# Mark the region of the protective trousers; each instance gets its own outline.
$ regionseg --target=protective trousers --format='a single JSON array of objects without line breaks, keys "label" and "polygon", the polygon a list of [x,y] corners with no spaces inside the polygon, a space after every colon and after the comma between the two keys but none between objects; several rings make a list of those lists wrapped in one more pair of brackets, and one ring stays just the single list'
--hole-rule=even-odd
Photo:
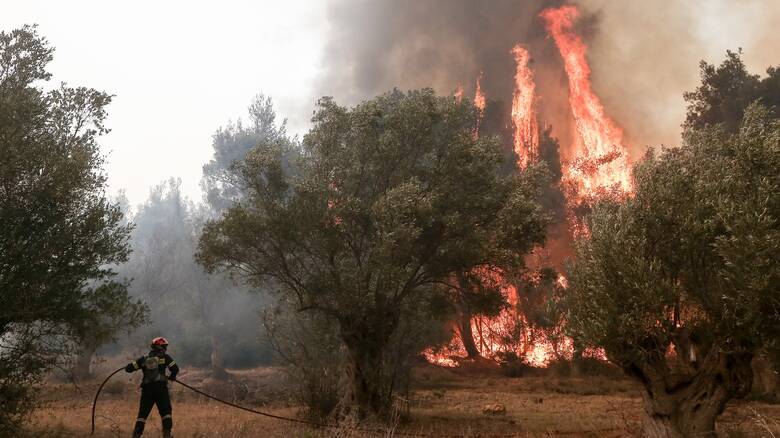
[{"label": "protective trousers", "polygon": [[172,417],[172,407],[166,382],[154,382],[142,386],[138,417],[135,425],[134,436],[139,437],[143,434],[145,423],[155,403],[162,421],[162,424],[164,436],[170,436],[173,424]]}]

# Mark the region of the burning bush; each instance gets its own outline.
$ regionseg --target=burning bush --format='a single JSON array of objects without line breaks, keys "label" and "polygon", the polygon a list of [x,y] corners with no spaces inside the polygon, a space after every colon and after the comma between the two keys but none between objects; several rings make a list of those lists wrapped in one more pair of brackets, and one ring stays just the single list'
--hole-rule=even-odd
[{"label": "burning bush", "polygon": [[756,104],[747,109],[739,130],[731,135],[721,125],[686,131],[684,146],[657,155],[650,153],[636,169],[636,197],[620,203],[606,201],[596,205],[589,219],[590,237],[579,241],[569,294],[572,327],[589,345],[603,347],[610,359],[644,384],[648,418],[647,433],[653,436],[714,436],[715,420],[730,399],[748,394],[752,381],[751,359],[762,348],[777,350],[780,333],[780,266],[780,123],[766,108]]}]

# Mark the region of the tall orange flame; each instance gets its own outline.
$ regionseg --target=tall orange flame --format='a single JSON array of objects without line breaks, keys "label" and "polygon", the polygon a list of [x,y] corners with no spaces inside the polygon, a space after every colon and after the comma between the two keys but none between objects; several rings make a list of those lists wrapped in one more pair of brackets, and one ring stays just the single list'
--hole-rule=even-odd
[{"label": "tall orange flame", "polygon": [[474,100],[474,104],[477,109],[482,113],[484,112],[486,104],[485,96],[481,88],[482,72],[480,74],[477,78],[476,83],[476,88]]},{"label": "tall orange flame", "polygon": [[523,169],[538,156],[539,138],[536,110],[535,86],[532,72],[529,66],[530,57],[527,50],[518,44],[511,50],[516,62],[515,87],[513,96],[511,114],[514,131],[514,150],[518,157],[518,166]]},{"label": "tall orange flame", "polygon": [[[576,207],[602,194],[631,194],[632,188],[628,147],[624,142],[622,130],[606,113],[602,104],[592,89],[590,81],[590,69],[586,59],[586,45],[573,28],[579,12],[575,6],[564,6],[556,9],[546,9],[540,14],[563,59],[569,83],[569,101],[577,134],[563,165],[563,183],[566,194],[569,214],[569,224],[575,235],[587,233],[587,229],[575,213]],[[499,287],[509,306],[493,317],[476,316],[471,319],[471,329],[477,349],[481,356],[498,360],[501,356],[511,352],[530,365],[542,367],[557,359],[572,359],[574,355],[574,342],[564,331],[565,321],[556,327],[543,329],[532,326],[519,308],[519,290],[507,281],[499,270],[486,268],[474,273]],[[539,157],[539,139],[535,84],[528,51],[518,43],[512,50],[516,65],[515,80],[511,114],[514,138],[513,146],[518,158],[518,167],[522,169]],[[450,345],[440,351],[428,350],[424,352],[429,361],[446,366],[455,366],[467,355],[457,333]],[[482,73],[477,79],[474,103],[481,115],[485,107],[485,99],[481,89]],[[607,360],[603,349],[584,350],[583,356]],[[557,287],[568,289],[568,280],[562,274],[556,279]],[[462,87],[458,88],[457,96],[462,96]],[[478,135],[478,125],[474,135]]]},{"label": "tall orange flame", "polygon": [[556,9],[546,9],[540,14],[563,59],[569,82],[569,98],[579,142],[573,146],[573,153],[566,171],[568,179],[575,183],[580,196],[593,196],[605,190],[631,191],[630,166],[627,147],[624,143],[622,130],[606,114],[602,104],[591,88],[590,77],[591,72],[586,59],[586,46],[580,36],[573,29],[574,23],[579,16],[579,10],[574,6],[563,6]]},{"label": "tall orange flame", "polygon": [[476,81],[476,87],[474,101],[474,106],[478,109],[479,116],[476,127],[473,134],[475,139],[479,137],[479,132],[486,105],[486,99],[484,94],[481,88],[482,73],[481,71]]}]

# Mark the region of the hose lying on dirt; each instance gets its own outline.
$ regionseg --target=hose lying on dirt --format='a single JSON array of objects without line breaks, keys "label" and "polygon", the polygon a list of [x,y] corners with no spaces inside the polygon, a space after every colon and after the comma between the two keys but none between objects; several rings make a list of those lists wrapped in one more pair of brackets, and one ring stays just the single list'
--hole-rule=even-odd
[{"label": "hose lying on dirt", "polygon": [[124,370],[124,367],[118,369],[113,372],[102,382],[97,391],[93,402],[92,411],[91,431],[91,435],[94,435],[95,429],[95,418],[96,404],[99,396],[104,386],[108,381],[109,379],[119,372]]},{"label": "hose lying on dirt", "polygon": [[[235,408],[256,414],[279,420],[303,424],[318,427],[338,429],[343,427],[339,425],[323,423],[275,415],[265,412],[259,411],[223,400],[202,391],[176,379],[175,382],[196,393],[208,398]],[[398,436],[425,437],[446,438],[465,438],[465,435],[439,435],[423,433],[413,433],[393,431],[391,435]],[[388,435],[388,430],[361,428],[351,427],[351,431],[365,432],[373,434],[384,435]],[[498,438],[513,437],[516,435],[490,435],[491,438]],[[481,435],[468,435],[471,437],[478,437]]]},{"label": "hose lying on dirt", "polygon": [[[279,420],[309,425],[311,426],[329,428],[339,428],[343,426],[332,424],[322,423],[287,417],[272,414],[256,410],[227,401],[223,400],[180,381],[175,379],[175,382],[196,393],[208,398],[232,407],[252,413]],[[395,431],[392,433],[396,436],[431,437],[458,438],[464,438],[464,435],[441,435],[422,433],[412,433]],[[94,436],[95,426],[95,409],[99,394],[107,381],[113,376],[125,368],[120,368],[109,375],[100,386],[95,396],[92,409],[92,433]],[[374,434],[387,435],[387,430],[356,428],[351,428],[352,431],[366,432]],[[498,435],[490,434],[490,438],[505,437],[513,437],[517,435]],[[471,437],[478,437],[482,435],[468,435]]]}]

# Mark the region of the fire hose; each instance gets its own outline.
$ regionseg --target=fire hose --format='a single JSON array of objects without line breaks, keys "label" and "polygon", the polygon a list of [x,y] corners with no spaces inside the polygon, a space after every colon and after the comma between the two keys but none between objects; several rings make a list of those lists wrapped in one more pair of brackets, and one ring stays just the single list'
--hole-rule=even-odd
[{"label": "fire hose", "polygon": [[94,435],[95,429],[95,414],[97,401],[100,394],[104,386],[108,381],[113,376],[124,369],[124,367],[118,369],[113,372],[108,376],[106,378],[101,384],[98,389],[95,395],[93,402],[92,410],[91,429],[91,435]]},{"label": "fire hose", "polygon": [[[216,397],[178,380],[173,381],[192,391],[207,398],[244,411],[274,419],[318,427],[337,429],[343,427],[339,425],[323,423],[281,416],[260,411],[233,403]],[[124,370],[124,366],[113,372],[102,382],[97,391],[93,402],[92,411],[92,424],[91,435],[94,435],[95,429],[95,415],[97,400],[102,389],[109,379],[119,372]],[[448,438],[464,438],[466,435],[445,435],[421,433],[415,433],[394,431],[393,435],[398,436]],[[386,430],[362,428],[350,428],[352,431],[365,432],[373,434],[386,435]],[[517,435],[495,435],[487,435],[492,438],[513,437]],[[478,437],[482,435],[468,435],[471,437]]]},{"label": "fire hose", "polygon": [[[227,401],[207,393],[178,380],[173,381],[198,394],[229,406],[255,414],[283,421],[298,423],[317,427],[332,428],[340,428],[341,426],[333,424],[329,424],[281,416],[256,410]],[[94,435],[95,429],[95,415],[97,402],[101,391],[108,380],[119,372],[124,370],[124,366],[111,373],[100,385],[95,395],[92,408],[92,422],[91,435]],[[395,435],[405,436],[428,437],[433,437],[434,435],[423,434],[419,433],[408,433],[396,432]],[[355,431],[367,432],[375,434],[384,434],[386,431],[375,429],[354,428]],[[460,437],[460,435],[452,437]]]}]

